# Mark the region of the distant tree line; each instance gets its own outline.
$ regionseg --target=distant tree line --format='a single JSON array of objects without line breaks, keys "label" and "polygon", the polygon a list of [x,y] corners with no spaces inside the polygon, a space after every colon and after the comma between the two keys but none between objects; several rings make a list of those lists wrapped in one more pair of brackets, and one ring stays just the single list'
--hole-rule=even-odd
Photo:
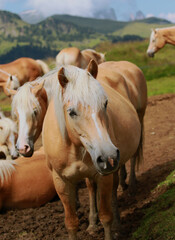
[{"label": "distant tree line", "polygon": [[141,41],[145,39],[137,35],[130,35],[118,36],[110,35],[106,35],[106,36],[108,39],[109,40],[113,43],[121,42],[134,41]]},{"label": "distant tree line", "polygon": [[59,52],[55,50],[51,50],[48,46],[48,48],[44,47],[33,46],[31,45],[21,46],[17,45],[17,46],[12,48],[9,52],[5,54],[0,56],[0,64],[7,63],[12,61],[18,58],[23,57],[30,57],[36,59],[43,59],[49,57],[55,57],[58,53]]}]

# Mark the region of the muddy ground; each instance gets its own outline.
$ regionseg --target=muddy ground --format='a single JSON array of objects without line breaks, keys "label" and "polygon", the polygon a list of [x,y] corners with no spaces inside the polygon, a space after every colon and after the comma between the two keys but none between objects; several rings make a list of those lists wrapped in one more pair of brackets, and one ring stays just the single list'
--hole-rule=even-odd
[{"label": "muddy ground", "polygon": [[[145,134],[144,157],[144,162],[137,172],[137,177],[138,181],[136,194],[132,196],[127,192],[118,191],[119,199],[119,205],[121,216],[121,222],[122,226],[120,240],[129,240],[133,231],[138,228],[140,221],[143,216],[141,210],[145,208],[150,204],[152,200],[156,198],[158,194],[156,191],[152,191],[159,182],[163,181],[166,177],[175,167],[175,94],[168,94],[149,98],[145,119]],[[58,198],[42,207],[36,209],[12,210],[1,213],[0,218],[0,240],[56,240],[54,239],[61,240],[67,239],[67,233],[64,224],[64,214],[62,205]],[[104,236],[102,227],[100,223],[98,223],[97,232],[91,237],[86,231],[88,224],[88,213],[89,209],[87,189],[82,185],[79,191],[81,206],[78,210],[80,225],[78,233],[78,240],[101,240]],[[129,170],[129,162],[127,168]]]}]

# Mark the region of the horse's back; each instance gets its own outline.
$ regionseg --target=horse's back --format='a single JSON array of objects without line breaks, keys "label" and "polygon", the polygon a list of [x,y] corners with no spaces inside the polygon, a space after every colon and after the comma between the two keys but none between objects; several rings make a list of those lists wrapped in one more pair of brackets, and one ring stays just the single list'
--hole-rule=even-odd
[{"label": "horse's back", "polygon": [[86,60],[88,66],[89,61],[92,59],[98,64],[103,63],[105,60],[104,54],[94,51],[96,50],[90,49],[84,49],[86,50],[82,50],[81,53],[85,60]]},{"label": "horse's back", "polygon": [[81,67],[81,52],[78,48],[74,47],[70,47],[72,48],[65,48],[60,51],[56,57],[56,61],[57,65],[73,65],[79,67]]},{"label": "horse's back", "polygon": [[41,66],[37,63],[37,61],[31,58],[23,57],[17,59],[12,62],[6,64],[0,65],[0,67],[10,74],[15,75],[16,75],[20,83],[20,85],[22,85],[26,82],[35,80],[38,77],[43,75],[43,71]]},{"label": "horse's back", "polygon": [[99,72],[103,72],[103,76],[101,73],[99,76],[102,80],[103,79],[108,82],[109,85],[114,88],[118,91],[125,97],[129,98],[129,99],[134,106],[136,110],[144,112],[146,108],[147,102],[147,88],[146,81],[144,77],[143,72],[134,64],[130,62],[125,61],[121,61],[115,62],[116,61],[112,61],[110,62],[106,62],[99,65]]}]

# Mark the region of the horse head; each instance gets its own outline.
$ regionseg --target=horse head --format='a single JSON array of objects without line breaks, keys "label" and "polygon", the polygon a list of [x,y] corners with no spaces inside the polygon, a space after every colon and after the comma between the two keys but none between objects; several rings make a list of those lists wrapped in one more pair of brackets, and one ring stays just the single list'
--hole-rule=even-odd
[{"label": "horse head", "polygon": [[83,146],[90,155],[93,163],[96,169],[100,174],[104,175],[109,174],[116,171],[120,157],[119,149],[113,144],[110,138],[108,131],[108,119],[107,110],[108,100],[103,88],[100,84],[96,79],[98,67],[95,61],[91,60],[86,70],[85,70],[70,66],[67,68],[62,67],[58,73],[58,78],[61,88],[61,95],[63,104],[63,108],[65,120],[65,126],[67,133],[68,138],[77,146]]},{"label": "horse head", "polygon": [[47,104],[45,104],[45,100],[42,96],[43,91],[45,91],[43,88],[43,82],[39,83],[37,83],[33,85],[29,83],[24,84],[23,86],[18,89],[13,98],[12,105],[12,116],[15,120],[17,122],[18,130],[18,137],[16,145],[16,147],[19,153],[26,157],[30,157],[33,155],[34,149],[34,143],[40,135],[44,118],[46,112]]},{"label": "horse head", "polygon": [[165,39],[164,38],[162,33],[161,35],[161,31],[158,30],[160,29],[152,29],[152,32],[150,36],[150,40],[149,45],[147,51],[147,55],[150,57],[154,57],[154,55],[158,50],[159,52],[159,49],[163,48],[166,43]]}]

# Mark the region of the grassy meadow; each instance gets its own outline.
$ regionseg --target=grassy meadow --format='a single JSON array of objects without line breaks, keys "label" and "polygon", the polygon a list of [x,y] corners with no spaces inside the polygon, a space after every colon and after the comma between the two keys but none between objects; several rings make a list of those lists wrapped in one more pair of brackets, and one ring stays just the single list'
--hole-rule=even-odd
[{"label": "grassy meadow", "polygon": [[111,44],[113,43],[107,42],[102,43],[95,49],[106,53],[106,61],[117,61],[124,60],[129,61],[135,64],[141,68],[147,81],[148,87],[148,95],[150,96],[168,93],[175,93],[175,60],[174,55],[175,51],[175,47],[171,45],[167,45],[156,54],[154,58],[149,58],[146,53],[147,48],[149,43],[149,40],[138,42],[130,42]]},{"label": "grassy meadow", "polygon": [[163,194],[160,195],[149,207],[144,210],[143,211],[144,215],[143,219],[141,219],[140,225],[137,230],[133,234],[131,240],[171,240],[175,239],[175,203],[174,199],[175,195],[175,169],[166,179],[166,180],[159,184],[154,191],[162,191],[162,189],[164,189]]}]

